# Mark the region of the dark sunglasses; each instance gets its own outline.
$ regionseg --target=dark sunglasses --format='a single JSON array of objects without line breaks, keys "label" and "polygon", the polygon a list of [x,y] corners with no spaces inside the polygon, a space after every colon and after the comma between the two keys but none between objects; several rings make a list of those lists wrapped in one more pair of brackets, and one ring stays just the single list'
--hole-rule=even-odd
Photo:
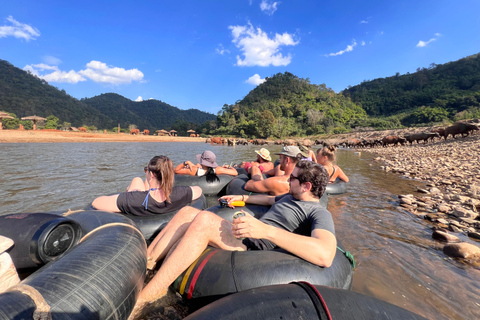
[{"label": "dark sunglasses", "polygon": [[303,181],[297,177],[292,174],[290,176],[290,180],[295,179],[299,181],[301,183],[303,183]]},{"label": "dark sunglasses", "polygon": [[144,167],[144,170],[146,174],[148,170],[148,167]]}]

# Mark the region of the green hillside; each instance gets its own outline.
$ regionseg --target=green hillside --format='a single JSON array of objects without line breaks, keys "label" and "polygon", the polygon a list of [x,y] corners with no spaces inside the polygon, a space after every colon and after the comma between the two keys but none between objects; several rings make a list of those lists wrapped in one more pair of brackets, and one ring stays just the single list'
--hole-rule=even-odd
[{"label": "green hillside", "polygon": [[440,65],[432,64],[427,68],[418,68],[416,73],[403,75],[397,74],[391,77],[377,79],[370,81],[366,81],[345,90],[341,93],[363,108],[369,116],[377,117],[381,116],[386,117],[396,118],[404,125],[409,125],[423,123],[438,122],[444,120],[456,120],[462,118],[480,117],[480,53],[456,61]]},{"label": "green hillside", "polygon": [[290,73],[286,72],[277,74],[269,78],[249,93],[245,98],[233,105],[224,105],[211,131],[220,134],[229,134],[247,137],[279,137],[308,135],[334,132],[338,133],[348,131],[357,123],[367,117],[364,110],[342,95],[337,94],[323,84],[319,85],[311,84],[309,79],[302,79]]},{"label": "green hillside", "polygon": [[[78,100],[70,96],[63,90],[59,90],[45,81],[31,74],[12,65],[8,61],[0,60],[0,111],[5,111],[19,118],[27,116],[36,115],[46,118],[50,116],[57,117],[59,125],[65,122],[77,127],[82,126],[103,129],[112,129],[120,124],[121,128],[127,128],[131,125],[136,125],[140,130],[147,129],[152,132],[159,129],[174,129],[181,132],[190,128],[197,129],[208,120],[214,120],[216,116],[196,109],[182,110],[157,100],[151,100],[139,102],[135,102],[113,93],[105,94],[91,98]],[[4,119],[4,128],[18,128],[18,119],[12,120]]]}]

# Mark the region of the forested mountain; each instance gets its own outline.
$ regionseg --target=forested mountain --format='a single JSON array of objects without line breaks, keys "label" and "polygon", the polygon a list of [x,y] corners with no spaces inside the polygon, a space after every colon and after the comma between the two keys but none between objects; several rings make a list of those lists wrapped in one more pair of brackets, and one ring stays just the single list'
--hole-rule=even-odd
[{"label": "forested mountain", "polygon": [[[104,94],[92,98],[78,100],[70,96],[63,90],[59,90],[41,79],[12,65],[8,61],[0,60],[0,111],[12,113],[19,118],[34,115],[45,117],[52,115],[58,118],[59,124],[67,122],[76,127],[83,126],[102,129],[112,129],[120,124],[121,128],[127,128],[131,125],[136,125],[140,130],[147,129],[152,132],[159,129],[169,129],[174,128],[178,131],[189,128],[197,129],[208,120],[216,119],[215,115],[194,109],[182,110],[157,100],[150,100],[139,102],[135,102],[116,94]],[[5,119],[4,123],[7,128],[9,122],[18,124],[18,120],[13,121]]]},{"label": "forested mountain", "polygon": [[419,68],[414,74],[397,75],[391,77],[365,81],[358,85],[350,87],[342,92],[345,97],[349,97],[360,106],[371,116],[390,116],[397,115],[397,119],[401,121],[403,125],[441,121],[445,119],[455,120],[459,118],[480,117],[480,53],[456,61],[440,65],[432,64],[427,68]]},{"label": "forested mountain", "polygon": [[87,99],[81,99],[82,102],[104,114],[108,115],[112,122],[111,128],[120,123],[121,127],[130,124],[134,124],[141,129],[149,129],[151,132],[154,127],[155,129],[169,128],[176,123],[175,130],[184,129],[177,127],[183,124],[196,124],[192,128],[197,129],[202,124],[209,120],[216,119],[215,115],[195,109],[181,110],[168,104],[158,100],[148,100],[140,102],[135,102],[117,94],[112,93],[102,94],[102,95]]},{"label": "forested mountain", "polygon": [[97,110],[82,103],[76,99],[68,95],[64,90],[60,90],[50,85],[45,81],[26,72],[12,65],[6,61],[0,59],[0,111],[14,113],[18,118],[22,117],[36,115],[46,118],[47,116],[54,115],[62,121],[70,122],[75,126],[80,126],[85,124],[100,127],[110,119],[108,117]]},{"label": "forested mountain", "polygon": [[351,102],[350,98],[339,95],[323,84],[319,85],[311,84],[309,79],[302,79],[290,73],[286,72],[274,75],[251,91],[245,98],[233,105],[224,105],[215,123],[211,124],[213,131],[219,134],[231,134],[239,136],[272,137],[300,136],[333,132],[337,133],[347,131],[359,121],[366,118],[366,114],[363,109]]}]

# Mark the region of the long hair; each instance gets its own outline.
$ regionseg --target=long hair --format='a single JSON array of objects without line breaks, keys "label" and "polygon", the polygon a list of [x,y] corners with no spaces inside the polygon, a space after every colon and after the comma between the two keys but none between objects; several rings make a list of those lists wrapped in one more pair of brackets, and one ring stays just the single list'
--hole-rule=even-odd
[{"label": "long hair", "polygon": [[318,149],[317,154],[319,154],[322,156],[327,156],[327,158],[330,162],[334,162],[335,160],[335,147],[332,145],[327,145],[320,149]]},{"label": "long hair", "polygon": [[158,181],[160,185],[161,190],[163,190],[167,202],[171,202],[170,197],[173,188],[174,180],[174,170],[172,161],[166,156],[160,155],[162,156],[156,156],[149,161],[148,168],[149,171],[154,174],[155,177]]},{"label": "long hair", "polygon": [[214,168],[210,167],[206,167],[209,169],[207,169],[205,174],[207,183],[213,183],[217,181],[219,182],[220,180],[216,174],[214,170]]}]

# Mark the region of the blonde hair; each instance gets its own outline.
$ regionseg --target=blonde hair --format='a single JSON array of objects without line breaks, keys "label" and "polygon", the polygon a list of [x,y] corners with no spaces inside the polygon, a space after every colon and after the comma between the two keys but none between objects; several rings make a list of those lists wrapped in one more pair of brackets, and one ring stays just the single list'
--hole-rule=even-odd
[{"label": "blonde hair", "polygon": [[149,161],[148,168],[149,171],[154,174],[155,178],[158,180],[161,189],[164,193],[167,202],[171,202],[170,197],[173,188],[174,182],[174,173],[173,162],[166,156],[160,155],[162,156],[156,156]]},{"label": "blonde hair", "polygon": [[335,160],[335,147],[332,145],[327,145],[322,148],[318,149],[317,154],[319,154],[321,156],[326,156],[327,158],[330,162],[334,162]]}]

